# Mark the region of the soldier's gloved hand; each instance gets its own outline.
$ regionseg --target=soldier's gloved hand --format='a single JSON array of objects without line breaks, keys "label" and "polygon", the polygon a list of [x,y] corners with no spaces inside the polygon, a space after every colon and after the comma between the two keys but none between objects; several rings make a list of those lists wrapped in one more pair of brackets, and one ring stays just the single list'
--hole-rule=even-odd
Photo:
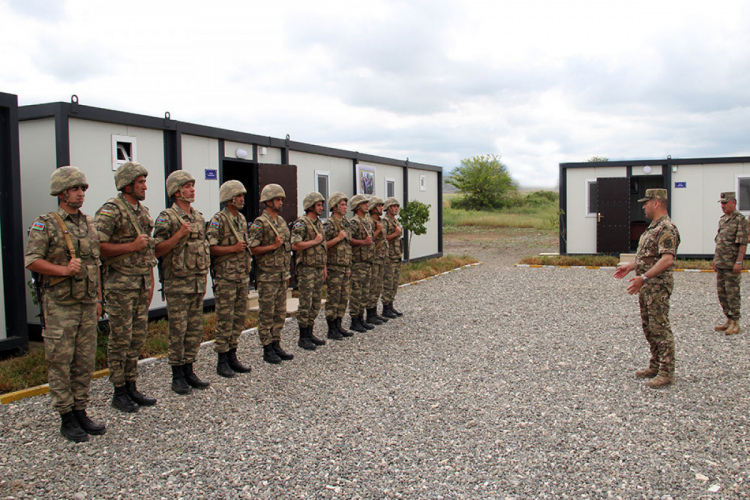
[{"label": "soldier's gloved hand", "polygon": [[240,241],[234,245],[233,246],[234,250],[232,251],[235,253],[240,253],[244,252],[247,247],[247,243],[244,241]]},{"label": "soldier's gloved hand", "polygon": [[191,224],[183,222],[178,231],[177,234],[182,238],[191,233],[192,229]]},{"label": "soldier's gloved hand", "polygon": [[72,276],[76,274],[80,271],[81,267],[81,259],[77,258],[73,258],[68,262],[67,267],[66,276]]},{"label": "soldier's gloved hand", "polygon": [[316,243],[314,244],[318,244],[323,241],[323,237],[322,234],[317,234],[313,241]]},{"label": "soldier's gloved hand", "polygon": [[278,249],[280,247],[283,245],[283,239],[279,236],[278,235],[275,239],[274,244],[274,248]]},{"label": "soldier's gloved hand", "polygon": [[149,242],[149,236],[146,234],[140,234],[133,242],[133,243],[135,251],[139,251],[142,250],[148,246]]}]

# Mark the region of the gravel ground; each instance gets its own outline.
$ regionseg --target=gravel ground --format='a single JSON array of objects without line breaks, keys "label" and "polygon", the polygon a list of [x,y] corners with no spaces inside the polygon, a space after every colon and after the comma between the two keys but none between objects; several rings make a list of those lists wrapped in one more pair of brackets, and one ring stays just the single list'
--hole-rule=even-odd
[{"label": "gravel ground", "polygon": [[[216,376],[213,348],[203,346],[196,371],[213,383],[208,390],[181,397],[169,391],[169,368],[164,360],[142,367],[139,387],[159,399],[158,405],[129,416],[110,408],[111,389],[106,379],[94,380],[89,415],[108,423],[108,433],[81,445],[64,441],[46,395],[0,407],[0,498],[522,498],[733,498],[750,496],[750,399],[750,334],[730,338],[713,333],[712,326],[721,319],[711,273],[677,273],[671,317],[677,340],[677,379],[674,387],[654,392],[632,375],[648,362],[648,350],[640,328],[637,299],[625,294],[625,282],[613,279],[611,270],[527,269],[491,262],[400,289],[397,305],[406,315],[370,332],[308,352],[296,348],[294,322],[286,325],[283,342],[297,357],[277,367],[262,363],[256,336],[243,336],[240,359],[253,365],[253,373],[226,380]],[[319,318],[317,332],[326,326]]]}]

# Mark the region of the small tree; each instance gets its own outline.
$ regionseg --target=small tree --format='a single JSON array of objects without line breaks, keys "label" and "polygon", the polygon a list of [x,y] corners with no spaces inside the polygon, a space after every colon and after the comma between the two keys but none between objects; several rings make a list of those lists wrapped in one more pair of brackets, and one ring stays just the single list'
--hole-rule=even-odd
[{"label": "small tree", "polygon": [[410,248],[412,241],[412,235],[421,235],[426,234],[427,230],[425,225],[429,220],[429,210],[431,205],[416,201],[412,201],[407,203],[399,213],[399,218],[403,228],[407,233],[407,262],[410,262],[411,256]]},{"label": "small tree", "polygon": [[489,154],[468,158],[461,161],[461,166],[456,168],[447,182],[458,188],[464,194],[465,202],[461,204],[470,209],[478,209],[498,207],[502,207],[504,197],[517,191],[517,187],[506,167],[500,160],[500,155]]}]

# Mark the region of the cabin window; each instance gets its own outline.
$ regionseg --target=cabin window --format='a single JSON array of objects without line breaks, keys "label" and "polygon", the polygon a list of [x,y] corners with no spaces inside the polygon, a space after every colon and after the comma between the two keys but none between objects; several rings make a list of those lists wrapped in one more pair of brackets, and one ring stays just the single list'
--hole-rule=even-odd
[{"label": "cabin window", "polygon": [[112,167],[113,171],[126,162],[137,162],[137,147],[136,137],[112,135]]},{"label": "cabin window", "polygon": [[321,216],[322,219],[326,219],[329,215],[328,198],[329,200],[329,182],[330,172],[326,171],[315,171],[316,186],[316,190],[322,195],[324,199],[323,204],[323,212]]},{"label": "cabin window", "polygon": [[736,176],[736,185],[737,207],[739,211],[746,215],[750,214],[750,176]]},{"label": "cabin window", "polygon": [[596,179],[590,179],[586,181],[586,217],[595,217],[598,212],[598,185]]}]

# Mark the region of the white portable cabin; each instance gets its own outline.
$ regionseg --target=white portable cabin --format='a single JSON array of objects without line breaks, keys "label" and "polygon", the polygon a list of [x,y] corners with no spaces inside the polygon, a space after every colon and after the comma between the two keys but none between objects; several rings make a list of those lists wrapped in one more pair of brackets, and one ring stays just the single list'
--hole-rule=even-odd
[{"label": "white portable cabin", "polygon": [[671,218],[679,230],[681,238],[678,254],[681,258],[709,258],[713,256],[715,247],[714,239],[722,212],[718,202],[721,192],[733,191],[737,193],[738,209],[746,216],[750,216],[750,157],[734,157],[675,159],[670,157],[665,159],[571,163],[560,163],[560,254],[616,254],[636,251],[640,236],[651,222],[645,218],[642,206],[637,200],[644,197],[647,188],[665,188],[669,194],[668,209]]},{"label": "white portable cabin", "polygon": [[[71,164],[82,169],[90,184],[82,211],[91,215],[109,198],[116,195],[113,173],[118,166],[129,159],[142,163],[149,171],[146,205],[154,218],[168,205],[164,180],[171,172],[182,169],[190,172],[196,180],[196,201],[193,206],[208,220],[220,209],[219,185],[226,180],[235,179],[242,181],[247,189],[245,214],[250,222],[260,213],[259,194],[263,186],[271,182],[279,183],[286,189],[287,198],[282,216],[290,223],[300,215],[298,210],[306,193],[315,190],[327,197],[334,191],[343,191],[350,196],[360,193],[397,197],[403,206],[411,200],[418,200],[431,205],[427,234],[414,237],[411,247],[411,259],[442,256],[442,167],[290,141],[289,137],[281,139],[171,120],[169,112],[160,118],[80,105],[74,95],[72,101],[19,107],[21,186],[23,201],[23,227],[27,229],[36,216],[57,209],[57,200],[48,193],[48,180],[54,168]],[[149,311],[152,317],[165,314],[165,303],[157,292]],[[28,320],[30,325],[38,324],[37,310],[27,292]],[[206,295],[206,306],[214,304],[210,285]]]}]

